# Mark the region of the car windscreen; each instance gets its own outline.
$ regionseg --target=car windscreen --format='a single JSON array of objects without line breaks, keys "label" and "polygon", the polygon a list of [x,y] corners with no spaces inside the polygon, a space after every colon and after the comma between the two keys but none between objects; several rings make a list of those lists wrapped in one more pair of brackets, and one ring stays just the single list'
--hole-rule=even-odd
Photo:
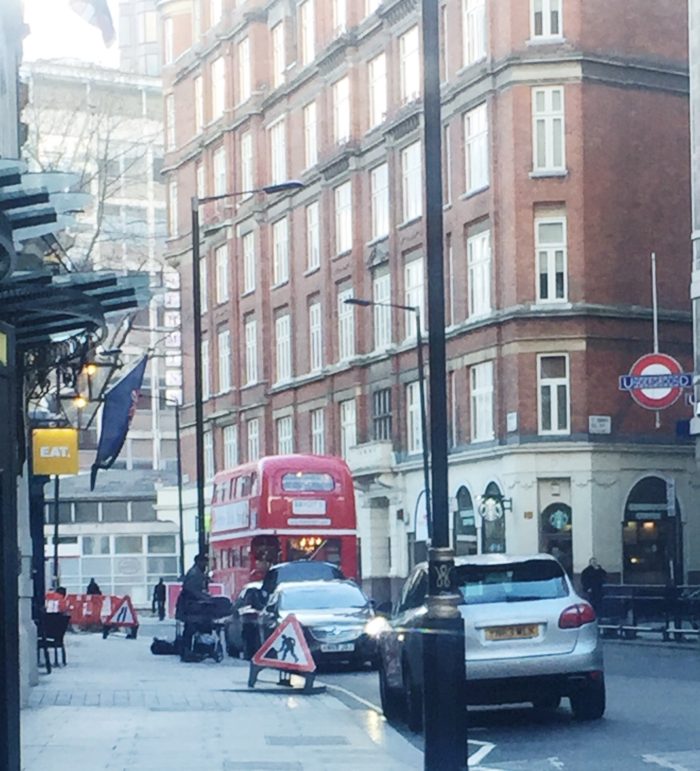
[{"label": "car windscreen", "polygon": [[551,560],[534,559],[521,562],[493,565],[461,565],[456,568],[459,589],[465,602],[469,604],[479,604],[553,599],[568,596],[568,587],[563,570],[559,564]]},{"label": "car windscreen", "polygon": [[296,587],[292,589],[288,589],[281,593],[280,602],[280,609],[299,610],[315,610],[361,608],[367,607],[368,600],[357,587],[346,585],[336,585],[328,584],[323,586]]}]

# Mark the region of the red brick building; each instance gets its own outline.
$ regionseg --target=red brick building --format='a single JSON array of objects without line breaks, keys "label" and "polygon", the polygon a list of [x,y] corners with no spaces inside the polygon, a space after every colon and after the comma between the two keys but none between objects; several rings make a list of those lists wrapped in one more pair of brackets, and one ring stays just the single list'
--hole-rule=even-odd
[{"label": "red brick building", "polygon": [[[550,550],[578,573],[594,552],[609,572],[629,582],[664,582],[671,572],[698,579],[700,535],[692,444],[676,428],[690,414],[684,397],[656,418],[618,388],[618,377],[653,346],[650,253],[657,253],[660,349],[693,370],[688,288],[690,276],[690,185],[686,3],[681,0],[636,0],[625,4],[594,0],[448,0],[442,4],[445,239],[451,503],[457,552]],[[170,226],[168,253],[183,277],[183,361],[192,363],[189,199],[299,178],[306,187],[292,194],[242,196],[203,209],[204,361],[207,472],[262,454],[294,451],[342,454],[350,461],[357,483],[363,576],[377,596],[405,573],[425,541],[414,314],[343,303],[350,297],[423,305],[425,282],[420,16],[417,0],[194,1],[161,0]],[[193,410],[188,411],[187,464],[193,474]],[[184,367],[186,403],[193,401],[192,365]]]}]

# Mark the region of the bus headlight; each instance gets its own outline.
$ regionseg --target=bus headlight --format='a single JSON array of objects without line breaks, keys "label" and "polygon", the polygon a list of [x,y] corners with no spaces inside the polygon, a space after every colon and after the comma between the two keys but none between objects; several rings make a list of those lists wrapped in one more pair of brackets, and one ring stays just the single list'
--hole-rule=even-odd
[{"label": "bus headlight", "polygon": [[386,619],[380,615],[370,620],[365,626],[365,633],[372,637],[379,637],[384,632],[390,630],[390,625]]}]

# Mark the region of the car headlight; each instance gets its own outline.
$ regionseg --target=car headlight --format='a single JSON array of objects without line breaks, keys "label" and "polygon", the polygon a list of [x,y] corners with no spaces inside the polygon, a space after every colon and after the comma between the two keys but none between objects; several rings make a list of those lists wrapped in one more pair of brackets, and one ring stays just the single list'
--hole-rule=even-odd
[{"label": "car headlight", "polygon": [[371,619],[365,626],[365,633],[372,637],[378,637],[384,632],[390,629],[390,625],[386,619],[380,615]]}]

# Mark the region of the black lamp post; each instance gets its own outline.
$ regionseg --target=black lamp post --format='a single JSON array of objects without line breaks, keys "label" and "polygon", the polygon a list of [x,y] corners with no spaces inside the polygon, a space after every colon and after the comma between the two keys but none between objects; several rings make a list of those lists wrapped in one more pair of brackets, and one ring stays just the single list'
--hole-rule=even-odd
[{"label": "black lamp post", "polygon": [[203,403],[203,381],[201,363],[202,333],[201,312],[200,236],[199,209],[201,205],[238,196],[259,193],[272,194],[297,190],[304,187],[303,182],[296,180],[291,180],[250,190],[230,192],[202,198],[195,196],[191,198],[191,212],[193,293],[194,371],[195,439],[195,466],[196,480],[198,541],[199,553],[205,553],[207,549],[205,528],[204,473],[204,426]]},{"label": "black lamp post", "polygon": [[429,343],[430,411],[433,531],[429,553],[426,633],[422,636],[424,677],[423,684],[425,742],[424,767],[427,771],[458,771],[468,766],[465,693],[466,679],[464,624],[458,607],[461,597],[456,587],[453,551],[450,547],[449,522],[445,308],[443,242],[442,156],[441,143],[442,138],[440,72],[439,0],[422,0],[422,22],[424,77],[423,113],[425,166],[427,281]]},{"label": "black lamp post", "polygon": [[364,307],[387,307],[414,313],[416,326],[416,347],[419,385],[423,470],[424,480],[424,488],[426,499],[426,511],[428,527],[428,537],[432,538],[432,520],[430,486],[429,445],[428,440],[426,399],[425,388],[425,377],[420,306],[407,305],[390,302],[376,301],[358,298],[347,298],[344,303]]}]

